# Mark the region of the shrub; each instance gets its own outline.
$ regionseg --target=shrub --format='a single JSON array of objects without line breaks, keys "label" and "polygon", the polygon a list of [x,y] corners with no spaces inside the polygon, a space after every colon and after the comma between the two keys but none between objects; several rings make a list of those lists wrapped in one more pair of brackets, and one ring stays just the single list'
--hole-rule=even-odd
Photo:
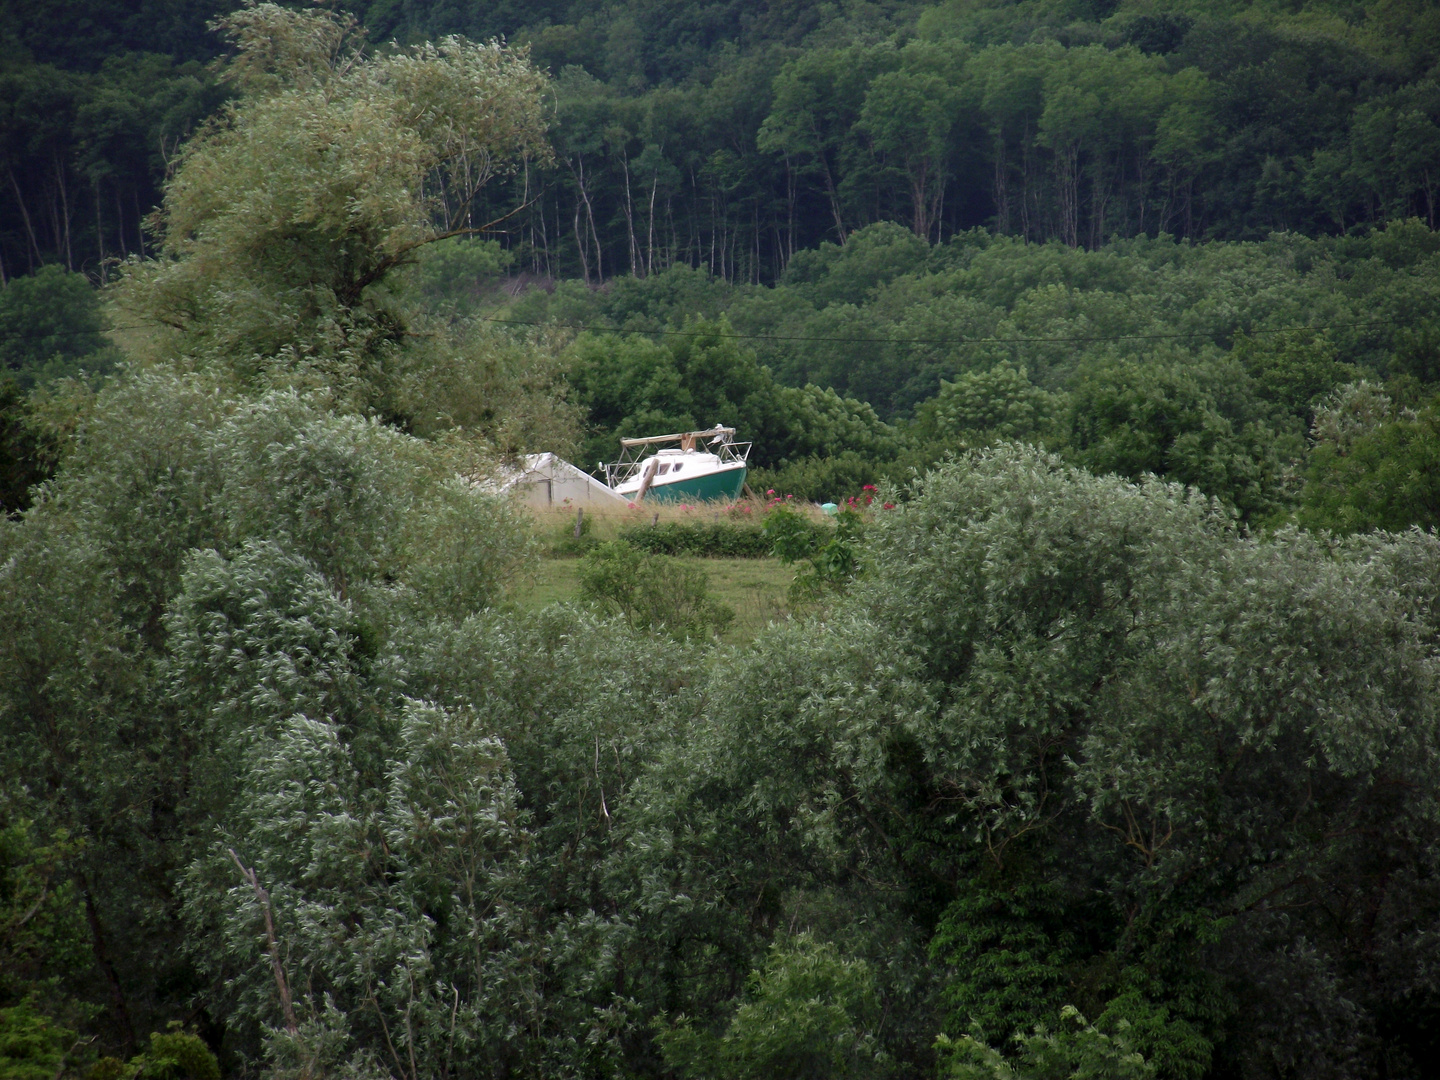
[{"label": "shrub", "polygon": [[220,1071],[215,1056],[197,1035],[182,1031],[178,1022],[172,1022],[167,1033],[152,1033],[150,1050],[131,1061],[132,1068],[138,1066],[137,1080],[220,1080]]},{"label": "shrub", "polygon": [[575,522],[567,518],[550,530],[546,550],[551,557],[576,557],[585,555],[595,548],[600,541],[594,534],[594,514],[584,514],[579,517],[579,533],[577,537]]},{"label": "shrub", "polygon": [[708,576],[696,567],[685,565],[663,555],[649,554],[621,539],[604,543],[583,558],[580,564],[581,598],[624,616],[636,630],[663,629],[679,637],[705,636],[722,631],[734,618],[734,610],[708,594]]},{"label": "shrub", "polygon": [[818,598],[828,589],[843,590],[855,575],[857,568],[856,552],[863,538],[864,530],[863,512],[871,497],[868,490],[862,501],[851,497],[836,516],[836,526],[833,531],[814,524],[794,510],[782,505],[774,507],[767,516],[764,530],[775,556],[788,564],[803,562],[791,587],[791,599],[799,601]]},{"label": "shrub", "polygon": [[757,468],[751,471],[750,480],[755,490],[773,488],[794,494],[796,498],[817,502],[839,499],[844,493],[861,489],[864,485],[877,483],[883,474],[882,466],[852,451],[829,457],[810,457],[789,463],[780,468],[771,470]]},{"label": "shrub", "polygon": [[771,555],[772,543],[764,528],[720,522],[666,522],[661,524],[630,527],[619,532],[620,539],[643,551],[658,555],[684,555],[725,558],[763,558]]}]

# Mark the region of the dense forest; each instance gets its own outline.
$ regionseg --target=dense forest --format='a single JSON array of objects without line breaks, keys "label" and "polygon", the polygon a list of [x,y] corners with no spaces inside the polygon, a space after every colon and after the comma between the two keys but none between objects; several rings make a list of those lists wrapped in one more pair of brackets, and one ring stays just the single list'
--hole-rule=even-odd
[{"label": "dense forest", "polygon": [[[1116,0],[954,0],[950,4],[759,2],[550,2],[477,4],[378,2],[356,12],[377,41],[420,42],[449,34],[528,45],[535,63],[553,73],[553,157],[486,191],[474,212],[507,218],[502,235],[517,267],[544,277],[644,276],[674,266],[702,267],[726,281],[773,283],[797,253],[880,221],[898,221],[931,243],[983,226],[997,234],[1097,249],[1111,240],[1163,234],[1189,239],[1261,240],[1276,230],[1328,235],[1411,215],[1434,227],[1440,172],[1440,89],[1433,77],[1440,16],[1426,0],[1355,3],[1121,3]],[[0,264],[10,276],[50,261],[100,277],[107,259],[147,251],[143,223],[181,141],[224,97],[208,64],[221,45],[205,23],[222,9],[214,0],[79,4],[42,0],[7,0],[0,10],[4,114],[0,129],[6,196],[0,204]]]},{"label": "dense forest", "polygon": [[[923,3],[380,0],[365,6],[166,0],[0,2],[0,1080],[448,1080],[452,1077],[859,1080],[1423,1080],[1440,1062],[1440,389],[1440,7],[1423,1],[963,0]],[[603,543],[570,518],[559,542],[495,485],[520,454],[552,450],[590,467],[629,436],[722,423],[754,440],[751,501],[659,527],[644,511]],[[770,555],[796,570],[785,616],[738,642],[700,573],[651,550],[679,541]],[[582,557],[579,601],[526,606],[521,586],[553,551]]]}]

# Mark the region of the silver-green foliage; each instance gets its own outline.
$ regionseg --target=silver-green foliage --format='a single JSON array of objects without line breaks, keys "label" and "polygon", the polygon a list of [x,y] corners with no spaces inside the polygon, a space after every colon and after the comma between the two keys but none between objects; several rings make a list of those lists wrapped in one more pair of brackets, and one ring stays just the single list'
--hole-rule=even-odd
[{"label": "silver-green foliage", "polygon": [[99,396],[68,450],[64,465],[20,522],[6,523],[0,537],[0,615],[9,628],[0,651],[0,742],[21,786],[21,810],[49,830],[64,829],[85,844],[73,869],[103,940],[132,985],[111,987],[136,1023],[146,1023],[157,979],[190,979],[172,934],[176,909],[171,877],[243,803],[237,782],[254,747],[266,745],[297,714],[340,728],[373,784],[383,775],[400,722],[404,666],[386,643],[416,625],[460,620],[492,603],[528,549],[520,522],[503,504],[456,477],[444,451],[368,419],[334,414],[321,401],[280,390],[249,401],[230,398],[209,377],[154,370],[122,378]]},{"label": "silver-green foliage", "polygon": [[[1223,506],[1173,485],[1092,477],[1040,452],[1006,445],[936,469],[894,511],[877,516],[864,546],[866,573],[821,621],[771,630],[753,649],[716,667],[696,730],[656,764],[671,829],[704,840],[723,868],[686,886],[742,920],[813,930],[832,940],[857,932],[822,915],[821,895],[906,954],[933,944],[930,968],[917,980],[902,963],[877,968],[877,993],[957,1037],[983,1016],[997,1051],[1038,1022],[1060,1039],[1062,1005],[1081,1007],[1108,1039],[1119,1031],[1160,1077],[1197,1077],[1214,1068],[1362,1074],[1376,1062],[1371,1025],[1427,986],[1433,969],[1436,754],[1440,700],[1436,606],[1440,540],[1418,532],[1333,542],[1294,531],[1248,536]],[[900,1025],[880,1034],[891,1053],[917,1040]],[[876,940],[860,933],[850,949],[874,963]],[[1035,993],[1001,993],[1022,967]],[[712,1011],[704,1024],[717,1033],[727,1021]]]},{"label": "silver-green foliage", "polygon": [[[220,941],[200,955],[202,967],[230,977],[234,1019],[262,1024],[279,1075],[374,1069],[406,1077],[475,1073],[524,1017],[514,1006],[525,999],[529,976],[526,918],[513,901],[516,876],[524,872],[526,840],[504,746],[464,712],[414,702],[404,706],[382,784],[375,785],[337,724],[296,715],[272,739],[258,740],[248,756],[237,811],[210,854],[191,867],[191,917],[202,925],[212,919]],[[269,957],[272,939],[284,958],[277,972]]]},{"label": "silver-green foliage", "polygon": [[[1283,1042],[1297,1067],[1322,1069],[1351,1059],[1365,1022],[1344,1001],[1353,994],[1381,1012],[1414,981],[1392,967],[1430,933],[1429,847],[1438,827],[1432,798],[1440,715],[1435,608],[1440,541],[1421,532],[1340,542],[1291,531],[1263,539],[1238,533],[1218,506],[1173,487],[1093,478],[1033,452],[1005,447],[936,472],[903,511],[877,521],[867,597],[883,634],[916,660],[933,705],[906,718],[893,735],[923,761],[915,780],[937,798],[925,820],[935,856],[964,853],[978,878],[1007,891],[1039,881],[1060,890],[1072,931],[1080,909],[1092,930],[1114,917],[1111,945],[1068,960],[1071,982],[1125,1015],[1167,1017],[1131,1031],[1136,1045],[1175,1076],[1201,1073],[1227,1037],[1271,1053]],[[1285,912],[1357,904],[1379,892],[1397,920],[1383,929],[1355,915],[1310,920]],[[1259,978],[1254,957],[1296,951],[1320,957],[1309,980]],[[1114,915],[1099,920],[1082,890],[1093,872]],[[1386,957],[1360,963],[1352,951],[1357,938]],[[1330,1016],[1336,1023],[1307,1027],[1306,1016]],[[973,975],[960,963],[949,976],[962,982]],[[964,1032],[969,1015],[950,1020]]]}]

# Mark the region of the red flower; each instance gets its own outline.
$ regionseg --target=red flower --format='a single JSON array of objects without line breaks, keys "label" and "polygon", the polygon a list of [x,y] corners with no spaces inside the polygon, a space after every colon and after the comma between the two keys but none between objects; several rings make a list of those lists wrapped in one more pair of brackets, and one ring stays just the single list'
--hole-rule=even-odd
[{"label": "red flower", "polygon": [[888,510],[892,510],[895,508],[895,504],[889,502],[883,503],[883,509]]}]

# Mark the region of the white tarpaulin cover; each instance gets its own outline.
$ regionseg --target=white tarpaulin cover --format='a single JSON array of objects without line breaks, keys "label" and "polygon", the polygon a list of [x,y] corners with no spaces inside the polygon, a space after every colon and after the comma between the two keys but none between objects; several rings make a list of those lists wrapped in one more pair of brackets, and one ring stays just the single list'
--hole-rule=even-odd
[{"label": "white tarpaulin cover", "polygon": [[564,505],[583,506],[594,504],[627,503],[624,499],[600,481],[552,453],[526,456],[524,466],[498,478],[500,491],[514,494],[530,506],[542,509]]}]

